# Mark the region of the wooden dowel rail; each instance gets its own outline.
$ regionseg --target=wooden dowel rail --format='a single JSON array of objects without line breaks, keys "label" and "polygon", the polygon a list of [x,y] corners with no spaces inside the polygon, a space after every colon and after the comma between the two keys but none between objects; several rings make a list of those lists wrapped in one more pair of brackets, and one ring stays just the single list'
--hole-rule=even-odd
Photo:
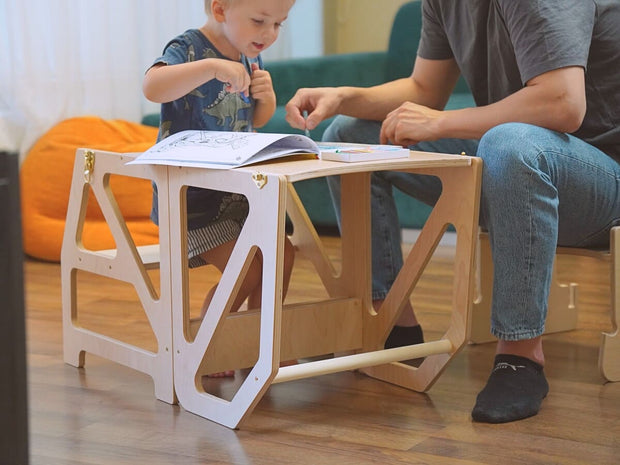
[{"label": "wooden dowel rail", "polygon": [[450,341],[446,339],[435,341],[395,348],[357,354],[303,363],[280,368],[271,384],[290,381],[339,372],[384,364],[392,362],[424,357],[431,355],[449,353],[453,351],[453,347]]}]

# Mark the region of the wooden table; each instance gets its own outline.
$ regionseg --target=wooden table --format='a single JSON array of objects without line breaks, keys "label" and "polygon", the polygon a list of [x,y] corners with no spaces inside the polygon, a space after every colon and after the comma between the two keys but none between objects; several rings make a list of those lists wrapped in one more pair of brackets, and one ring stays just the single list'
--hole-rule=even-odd
[{"label": "wooden table", "polygon": [[[477,239],[481,160],[465,156],[412,152],[409,158],[373,162],[343,163],[320,160],[279,161],[226,170],[166,166],[124,165],[134,154],[95,153],[96,163],[86,184],[83,166],[84,150],[77,153],[62,259],[65,362],[78,366],[83,365],[85,350],[151,374],[156,385],[156,397],[171,403],[177,400],[187,410],[234,429],[249,415],[271,384],[357,368],[371,376],[421,392],[429,389],[450,361],[466,342],[474,284],[474,252]],[[375,313],[371,302],[370,173],[388,169],[437,176],[442,182],[443,192],[420,234],[381,309]],[[248,217],[204,320],[195,323],[189,315],[184,191],[188,185],[244,194],[250,203]],[[160,197],[160,239],[159,256],[161,296],[155,301],[144,282],[146,266],[158,260],[151,257],[154,250],[135,248],[114,205],[101,209],[109,212],[118,251],[85,251],[77,238],[83,222],[84,186],[90,184],[100,204],[107,202],[106,173],[113,171],[156,180]],[[153,354],[81,328],[78,324],[74,274],[79,268],[133,282],[160,344]],[[384,342],[448,225],[453,225],[457,232],[451,323],[441,339],[413,346],[384,350]],[[340,174],[342,185],[342,262],[339,273],[330,261],[294,189],[295,181]],[[283,254],[286,215],[294,223],[291,240],[299,252],[311,260],[330,298],[324,300],[283,306]],[[247,265],[258,249],[263,255],[262,311],[247,311],[230,314],[228,310]],[[227,400],[203,390],[202,375],[229,369],[249,369],[249,373],[233,397]],[[329,358],[280,368],[280,360],[305,359],[327,354],[336,354]],[[418,368],[397,361],[426,357]]]}]

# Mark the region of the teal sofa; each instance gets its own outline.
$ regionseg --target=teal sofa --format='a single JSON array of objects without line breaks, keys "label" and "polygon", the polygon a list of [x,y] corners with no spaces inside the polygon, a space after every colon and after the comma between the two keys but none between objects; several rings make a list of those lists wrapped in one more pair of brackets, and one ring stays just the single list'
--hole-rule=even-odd
[{"label": "teal sofa", "polygon": [[[265,68],[270,72],[277,98],[277,109],[270,122],[259,131],[275,133],[304,133],[291,127],[285,120],[284,106],[293,96],[298,88],[307,87],[340,86],[353,86],[368,87],[410,75],[416,55],[421,29],[421,0],[408,2],[400,7],[395,17],[390,34],[388,50],[381,52],[374,52],[339,54],[310,58],[282,60],[265,63]],[[325,178],[300,181],[296,186],[297,191],[313,223],[321,233],[337,233],[336,219]],[[421,228],[430,212],[430,207],[396,190],[394,194],[402,228]],[[460,108],[474,105],[473,99],[467,85],[460,80],[446,108]],[[321,123],[310,135],[315,140],[319,141],[331,119]],[[143,121],[147,124],[158,125],[158,115],[147,115]]]}]

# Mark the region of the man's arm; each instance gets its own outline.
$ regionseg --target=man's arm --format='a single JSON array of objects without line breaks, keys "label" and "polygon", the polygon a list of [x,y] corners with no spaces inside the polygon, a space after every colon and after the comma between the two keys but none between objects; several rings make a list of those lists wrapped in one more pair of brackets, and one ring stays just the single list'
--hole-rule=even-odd
[{"label": "man's arm", "polygon": [[405,102],[410,102],[440,110],[444,108],[456,83],[460,73],[454,60],[429,60],[417,57],[411,76],[369,88],[355,88],[342,102],[338,113],[360,118],[381,121],[393,110]]},{"label": "man's arm", "polygon": [[[459,77],[459,70],[454,60],[428,60],[418,57],[411,76],[368,88],[354,87],[316,88],[299,89],[293,98],[287,104],[287,120],[292,127],[314,129],[321,121],[337,114],[341,114],[366,119],[381,121],[392,111],[405,102],[413,102],[433,108],[443,109]],[[307,122],[302,118],[303,111],[307,111],[309,114]]]},{"label": "man's arm", "polygon": [[480,107],[446,111],[440,111],[424,106],[412,104],[404,104],[389,114],[382,125],[381,140],[401,145],[411,145],[423,140],[435,140],[448,137],[454,138],[477,139],[494,126],[508,122],[523,122],[562,132],[570,133],[576,131],[581,125],[586,112],[585,81],[584,71],[582,67],[573,66],[546,72],[532,79],[519,91],[495,103]]},{"label": "man's arm", "polygon": [[[470,135],[479,138],[490,128],[505,122],[519,122],[528,123],[560,132],[571,133],[577,130],[581,126],[586,110],[585,81],[584,69],[580,67],[574,66],[550,71],[531,79],[524,88],[500,101],[483,107],[455,111],[453,115],[447,115],[445,122],[445,130],[451,133],[466,131],[471,131]],[[472,118],[476,121],[469,129],[466,122]]]}]

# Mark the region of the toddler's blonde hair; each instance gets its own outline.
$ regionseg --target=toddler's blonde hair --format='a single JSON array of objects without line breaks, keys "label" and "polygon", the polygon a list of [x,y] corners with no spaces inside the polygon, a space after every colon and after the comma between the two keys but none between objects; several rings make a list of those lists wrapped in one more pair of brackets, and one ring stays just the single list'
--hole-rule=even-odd
[{"label": "toddler's blonde hair", "polygon": [[[204,5],[205,13],[208,15],[212,14],[211,13],[211,6],[212,0],[204,0]],[[226,6],[227,6],[235,0],[220,0],[220,2]]]},{"label": "toddler's blonde hair", "polygon": [[[205,13],[210,16],[211,10],[211,6],[212,0],[204,0],[204,5]],[[228,6],[234,2],[236,0],[220,0],[220,1],[224,6]],[[292,0],[291,4],[294,4],[296,0]]]}]

